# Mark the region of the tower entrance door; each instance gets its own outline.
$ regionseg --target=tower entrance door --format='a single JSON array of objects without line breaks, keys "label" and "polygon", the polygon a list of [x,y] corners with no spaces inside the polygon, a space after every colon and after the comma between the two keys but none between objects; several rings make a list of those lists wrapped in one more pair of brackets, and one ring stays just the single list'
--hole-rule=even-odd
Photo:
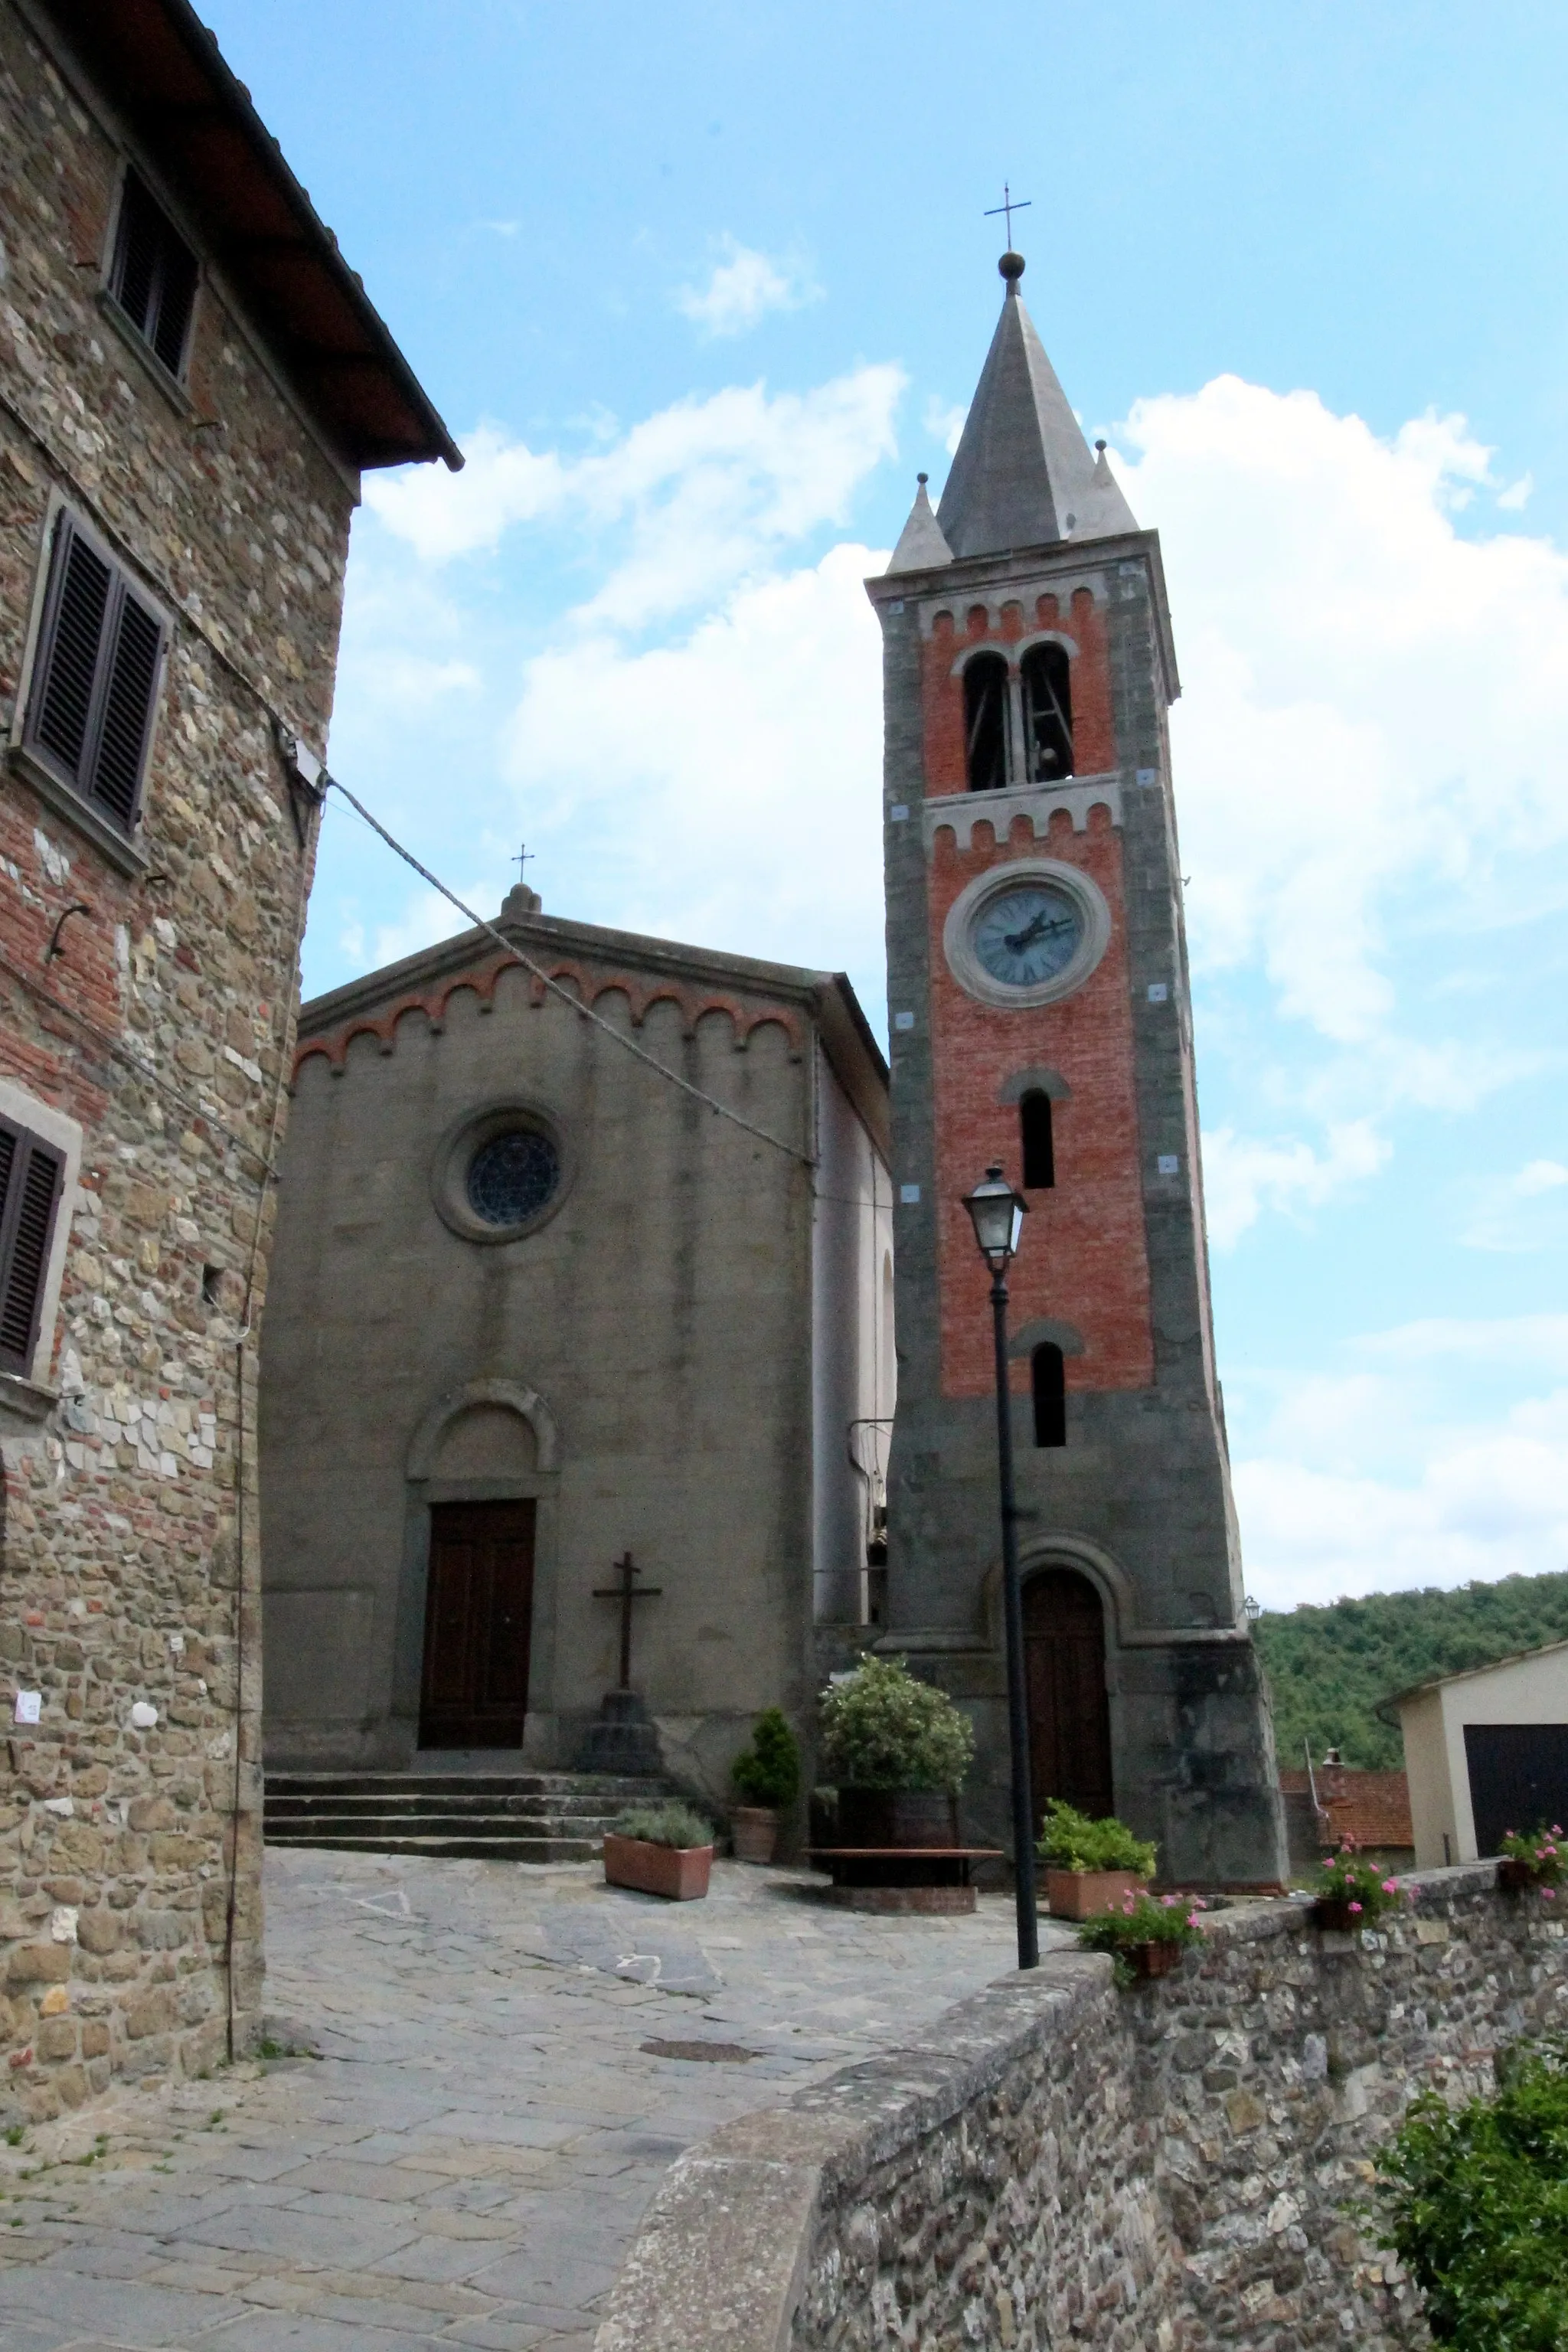
[{"label": "tower entrance door", "polygon": [[1023,1594],[1033,1806],[1037,1826],[1048,1801],[1058,1798],[1095,1819],[1114,1812],[1102,1606],[1096,1589],[1083,1575],[1067,1569],[1049,1569],[1030,1577]]},{"label": "tower entrance door", "polygon": [[528,1692],[536,1504],[531,1500],[440,1504],[432,1507],[419,1742],[421,1748],[517,1748],[522,1739]]}]

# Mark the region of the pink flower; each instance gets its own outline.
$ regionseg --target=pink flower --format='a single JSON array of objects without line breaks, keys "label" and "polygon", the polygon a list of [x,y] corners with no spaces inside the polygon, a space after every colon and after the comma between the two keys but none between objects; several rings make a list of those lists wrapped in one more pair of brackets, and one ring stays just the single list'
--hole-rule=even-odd
[{"label": "pink flower", "polygon": [[1543,1900],[1555,1900],[1555,1890],[1549,1886],[1542,1886],[1541,1890]]},{"label": "pink flower", "polygon": [[1195,1909],[1188,1915],[1186,1923],[1189,1927],[1196,1928],[1200,1925],[1197,1913]]},{"label": "pink flower", "polygon": [[1383,1883],[1383,1892],[1392,1895],[1398,1893],[1398,1883],[1396,1879],[1391,1878]]},{"label": "pink flower", "polygon": [[1359,1902],[1352,1900],[1347,1906],[1352,1913],[1358,1914],[1362,1911],[1363,1906]]},{"label": "pink flower", "polygon": [[1553,1824],[1551,1828],[1551,1834],[1554,1837],[1563,1837],[1565,1833],[1562,1826]]}]

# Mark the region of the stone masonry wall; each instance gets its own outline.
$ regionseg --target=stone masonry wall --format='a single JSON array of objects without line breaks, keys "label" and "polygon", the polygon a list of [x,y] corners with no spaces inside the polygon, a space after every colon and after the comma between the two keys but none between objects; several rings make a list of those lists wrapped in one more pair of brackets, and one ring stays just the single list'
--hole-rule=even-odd
[{"label": "stone masonry wall", "polygon": [[1349,2344],[1389,2350],[1428,2341],[1412,2288],[1357,2222],[1376,2147],[1418,2089],[1432,2085],[1456,2099],[1487,2087],[1499,2045],[1568,2019],[1568,1932],[1536,1898],[1499,1895],[1489,1864],[1409,1880],[1410,1901],[1374,1933],[1319,1935],[1301,1902],[1245,1906],[1210,1918],[1204,1945],[1170,1979],[1118,1992],[1104,1958],[1060,1953],[947,2012],[930,2034],[800,2095],[788,2107],[731,2124],[679,2160],[649,2211],[616,2287],[596,2352],[858,2352],[861,2347],[1002,2347],[1033,2352],[1084,2342],[1102,2352],[1308,2352]]},{"label": "stone masonry wall", "polygon": [[[186,397],[161,378],[99,294],[121,152],[89,90],[69,80],[11,0],[0,0],[0,728],[10,737],[53,495],[82,515],[174,621],[140,827],[146,871],[112,858],[10,759],[0,770],[0,1078],[81,1126],[81,1164],[52,1350],[28,1381],[0,1381],[0,2122],[49,2116],[125,2072],[197,2071],[223,2053],[231,1999],[224,1964],[233,1933],[233,2007],[241,2042],[253,2030],[260,1992],[259,1628],[253,1356],[272,1215],[265,1172],[293,1041],[297,941],[310,874],[272,735],[276,717],[321,751],[328,727],[353,482],[319,444],[209,268],[197,295]],[[39,1727],[13,1723],[14,1692],[42,1692]],[[47,952],[59,914],[79,899],[58,956]],[[136,1701],[157,1708],[154,1728],[132,1727]]]}]

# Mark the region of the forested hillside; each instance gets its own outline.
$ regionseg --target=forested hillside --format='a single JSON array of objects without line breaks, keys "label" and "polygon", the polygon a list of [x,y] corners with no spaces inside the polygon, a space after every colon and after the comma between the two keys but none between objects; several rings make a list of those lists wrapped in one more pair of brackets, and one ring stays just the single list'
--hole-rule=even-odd
[{"label": "forested hillside", "polygon": [[1301,1769],[1304,1740],[1310,1740],[1315,1763],[1329,1746],[1339,1746],[1346,1764],[1373,1769],[1400,1768],[1404,1759],[1398,1725],[1384,1722],[1373,1713],[1377,1702],[1413,1685],[1568,1637],[1568,1573],[1553,1573],[1444,1590],[1427,1589],[1343,1600],[1328,1606],[1263,1613],[1254,1629],[1272,1691],[1278,1758],[1282,1769]]}]

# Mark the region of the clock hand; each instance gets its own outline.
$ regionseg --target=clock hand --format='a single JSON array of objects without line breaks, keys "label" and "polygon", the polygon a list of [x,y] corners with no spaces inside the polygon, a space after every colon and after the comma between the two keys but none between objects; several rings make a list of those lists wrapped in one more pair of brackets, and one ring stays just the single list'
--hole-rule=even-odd
[{"label": "clock hand", "polygon": [[1042,937],[1071,928],[1071,918],[1064,917],[1049,919],[1042,910],[1023,931],[1005,935],[1005,944],[1012,952],[1018,953]]}]

